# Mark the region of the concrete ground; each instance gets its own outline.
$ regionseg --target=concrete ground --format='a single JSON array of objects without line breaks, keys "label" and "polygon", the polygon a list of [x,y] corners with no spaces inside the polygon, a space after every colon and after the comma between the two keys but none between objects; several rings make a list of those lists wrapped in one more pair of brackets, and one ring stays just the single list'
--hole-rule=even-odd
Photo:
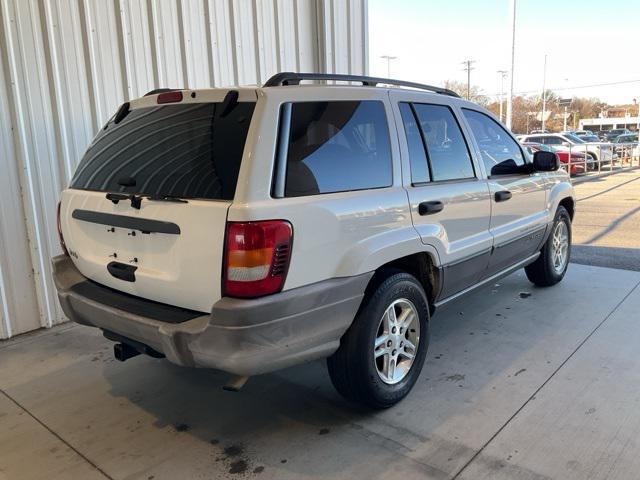
[{"label": "concrete ground", "polygon": [[637,349],[640,342],[640,273],[572,264],[564,281],[554,288],[534,289],[521,271],[435,315],[432,325],[432,341],[423,373],[411,394],[397,406],[383,412],[366,412],[346,403],[333,391],[322,361],[251,379],[239,394],[220,390],[226,376],[218,372],[180,368],[164,361],[140,356],[123,363],[112,360],[111,345],[96,330],[71,324],[0,343],[0,479],[112,479],[133,480],[246,478],[267,479],[329,478],[406,479],[617,479],[637,478],[640,467],[640,356]]},{"label": "concrete ground", "polygon": [[577,212],[574,220],[572,261],[583,264],[635,270],[640,272],[640,170],[636,169],[604,177],[596,178],[574,185],[578,199]]}]

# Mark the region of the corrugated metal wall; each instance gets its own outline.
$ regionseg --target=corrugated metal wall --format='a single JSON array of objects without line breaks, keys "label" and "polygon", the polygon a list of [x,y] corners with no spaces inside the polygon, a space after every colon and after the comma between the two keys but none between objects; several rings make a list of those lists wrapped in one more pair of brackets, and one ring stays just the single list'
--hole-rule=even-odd
[{"label": "corrugated metal wall", "polygon": [[59,192],[67,184],[86,146],[96,131],[123,101],[159,87],[198,87],[259,84],[278,71],[308,71],[350,73],[367,73],[367,0],[0,0],[0,339],[43,326],[51,326],[64,320],[52,283],[49,259],[59,251],[55,222],[55,209]]}]

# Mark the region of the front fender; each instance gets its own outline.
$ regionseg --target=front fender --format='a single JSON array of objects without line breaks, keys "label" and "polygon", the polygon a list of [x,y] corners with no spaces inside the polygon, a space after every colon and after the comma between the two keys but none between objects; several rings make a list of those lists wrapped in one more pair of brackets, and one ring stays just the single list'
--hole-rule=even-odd
[{"label": "front fender", "polygon": [[[551,184],[548,190],[547,201],[548,221],[552,222],[558,207],[562,201],[568,198],[572,200],[572,208],[575,208],[575,192],[567,174],[558,173],[552,177],[548,178],[548,182]],[[573,211],[569,212],[573,215]]]}]

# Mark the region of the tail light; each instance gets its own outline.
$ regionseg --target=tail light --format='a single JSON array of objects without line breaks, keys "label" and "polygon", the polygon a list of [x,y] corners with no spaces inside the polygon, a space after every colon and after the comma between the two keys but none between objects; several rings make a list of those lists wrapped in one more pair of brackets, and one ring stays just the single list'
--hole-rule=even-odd
[{"label": "tail light", "polygon": [[57,229],[59,240],[59,242],[64,254],[68,256],[69,255],[64,239],[61,226],[61,202],[58,202],[57,207],[57,215],[56,219],[57,223]]},{"label": "tail light", "polygon": [[228,222],[227,226],[223,278],[223,294],[232,297],[250,298],[263,296],[279,292],[282,288],[287,274],[292,244],[292,228],[289,222],[277,220],[254,222]]}]

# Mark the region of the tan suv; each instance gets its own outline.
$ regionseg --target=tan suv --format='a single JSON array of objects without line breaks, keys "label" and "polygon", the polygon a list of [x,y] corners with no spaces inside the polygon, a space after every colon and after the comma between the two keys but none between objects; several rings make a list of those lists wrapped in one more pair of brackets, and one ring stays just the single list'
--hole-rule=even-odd
[{"label": "tan suv", "polygon": [[[388,407],[403,398],[416,382],[427,352],[430,315],[440,306],[523,266],[531,282],[549,286],[563,279],[569,260],[572,218],[575,204],[572,187],[554,152],[536,152],[531,162],[515,139],[490,112],[442,88],[378,78],[333,75],[281,73],[261,87],[157,91],[124,104],[93,139],[59,205],[59,231],[65,254],[53,259],[55,280],[62,307],[71,320],[102,329],[106,337],[116,342],[115,353],[121,361],[143,352],[185,366],[215,368],[236,375],[230,385],[239,387],[247,377],[326,357],[332,381],[346,397],[376,407]],[[301,81],[353,81],[362,85],[301,84]]]}]

